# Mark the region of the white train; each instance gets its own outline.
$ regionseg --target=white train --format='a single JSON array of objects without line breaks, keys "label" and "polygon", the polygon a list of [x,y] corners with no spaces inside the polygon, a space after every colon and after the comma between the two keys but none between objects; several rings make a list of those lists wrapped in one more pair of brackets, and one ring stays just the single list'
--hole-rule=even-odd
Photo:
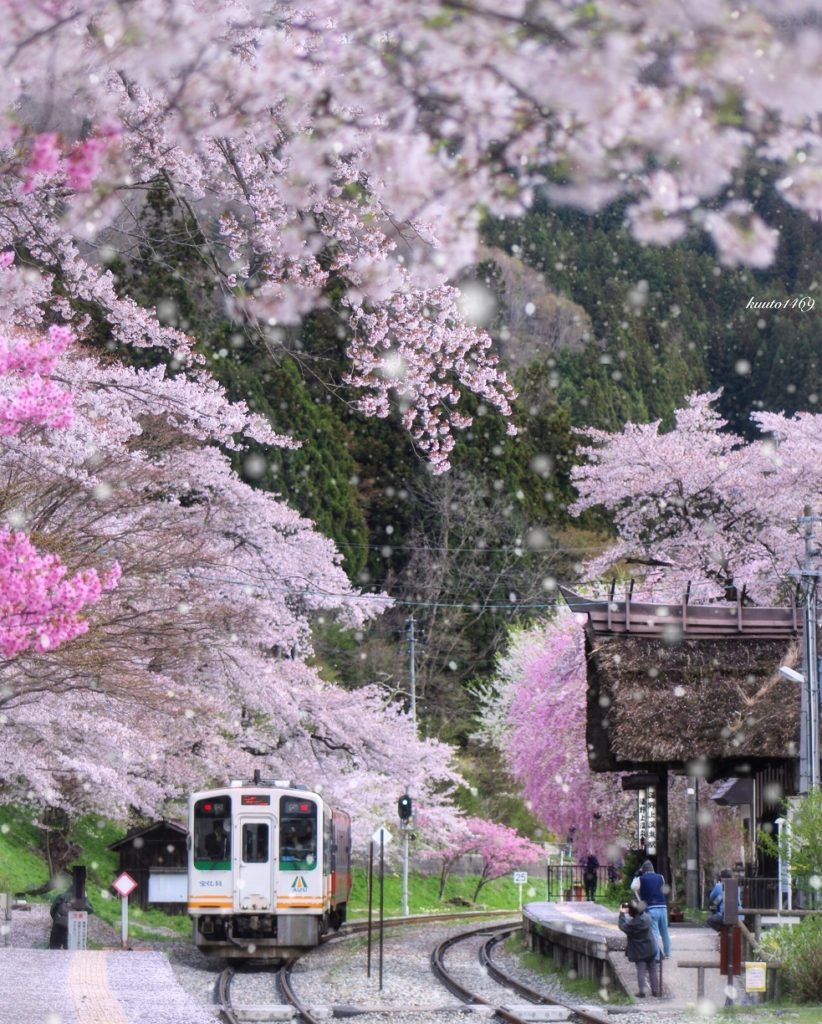
[{"label": "white train", "polygon": [[188,911],[193,920],[194,943],[205,953],[228,958],[288,958],[316,945],[327,930],[338,929],[345,919],[351,884],[351,828],[348,814],[330,807],[319,794],[282,780],[265,781],[255,772],[254,782],[232,782],[224,788],[192,793],[189,804]]}]

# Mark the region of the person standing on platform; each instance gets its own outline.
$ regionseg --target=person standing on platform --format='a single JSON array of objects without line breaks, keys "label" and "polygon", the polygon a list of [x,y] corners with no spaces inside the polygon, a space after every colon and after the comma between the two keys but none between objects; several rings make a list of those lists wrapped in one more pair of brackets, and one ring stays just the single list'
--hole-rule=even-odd
[{"label": "person standing on platform", "polygon": [[583,870],[583,881],[585,889],[585,898],[589,901],[594,901],[597,884],[597,874],[599,866],[599,862],[595,855],[592,853],[587,856]]},{"label": "person standing on platform", "polygon": [[647,860],[642,863],[639,876],[635,878],[631,884],[631,888],[635,891],[638,897],[647,907],[647,911],[651,919],[656,940],[662,947],[661,956],[668,958],[671,954],[671,943],[668,925],[667,899],[665,892],[665,882],[663,876],[655,871],[651,861]]},{"label": "person standing on platform", "polygon": [[646,997],[646,974],[650,982],[651,994],[656,997],[660,994],[658,965],[657,961],[658,945],[655,937],[651,918],[643,902],[633,900],[628,904],[622,904],[619,916],[619,928],[627,935],[626,955],[629,961],[636,964],[638,987],[638,997]]}]

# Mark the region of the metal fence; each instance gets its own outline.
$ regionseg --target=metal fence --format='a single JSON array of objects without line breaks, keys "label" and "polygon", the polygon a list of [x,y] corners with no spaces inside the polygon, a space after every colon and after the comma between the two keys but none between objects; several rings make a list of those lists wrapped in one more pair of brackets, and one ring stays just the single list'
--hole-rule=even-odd
[{"label": "metal fence", "polygon": [[[577,864],[548,864],[546,878],[548,900],[585,900],[584,867]],[[741,899],[743,906],[755,908],[777,908],[778,879],[764,876],[749,877],[740,878]],[[622,884],[622,874],[615,866],[605,865],[598,868],[595,898],[603,896],[610,885]],[[712,887],[708,884],[704,892],[709,892]]]},{"label": "metal fence", "polygon": [[[556,865],[548,864],[546,877],[548,900],[585,900],[584,866],[576,864],[568,864]],[[621,874],[615,866],[601,865],[596,870],[597,877],[595,894],[602,895],[610,884],[621,882]]]},{"label": "metal fence", "polygon": [[767,877],[743,877],[740,881],[741,899],[743,907],[760,908],[778,908],[778,879]]}]

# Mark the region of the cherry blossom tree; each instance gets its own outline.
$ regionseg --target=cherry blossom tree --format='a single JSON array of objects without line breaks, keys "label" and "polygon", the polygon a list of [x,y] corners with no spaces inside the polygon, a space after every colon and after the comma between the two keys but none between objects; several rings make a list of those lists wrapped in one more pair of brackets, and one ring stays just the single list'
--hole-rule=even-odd
[{"label": "cherry blossom tree", "polygon": [[759,603],[776,600],[790,584],[788,572],[801,564],[805,551],[799,519],[807,505],[818,509],[822,503],[822,479],[817,454],[822,435],[822,415],[801,412],[793,417],[763,412],[751,415],[762,435],[749,443],[728,431],[726,422],[712,407],[720,393],[688,396],[686,407],[677,412],[674,429],[663,432],[659,423],[627,425],[621,433],[585,430],[591,443],[580,448],[585,460],[573,473],[579,496],[571,511],[577,513],[600,504],[612,514],[618,538],[601,556],[586,564],[586,577],[596,580],[619,563],[629,564],[642,575],[646,586],[669,598],[682,595],[689,581],[698,600],[716,600],[741,591]]},{"label": "cherry blossom tree", "polygon": [[[714,783],[699,783],[697,820],[699,831],[699,850],[700,868],[709,887],[717,879],[722,868],[731,868],[743,858],[746,840],[740,808],[719,805],[710,798],[724,784],[720,781]],[[670,775],[668,796],[669,860],[671,867],[671,882],[674,893],[673,900],[683,902],[687,867],[688,799],[687,789],[691,783],[687,777]]]},{"label": "cherry blossom tree", "polygon": [[[66,567],[55,553],[41,553],[24,533],[0,526],[0,655],[8,659],[31,647],[40,652],[55,648],[88,630],[88,622],[81,614],[88,606],[98,601],[103,591],[116,587],[120,568],[115,562],[101,580],[94,568],[88,568],[68,578]],[[0,437],[29,436],[32,427],[48,426],[54,429],[70,426],[72,417],[71,394],[48,378],[56,363],[73,339],[68,328],[52,326],[45,336],[35,339],[19,336],[13,339],[0,336]],[[0,275],[7,276],[13,261],[8,253],[0,255]]]},{"label": "cherry blossom tree", "polygon": [[[21,590],[27,579],[21,563],[32,552],[24,531],[50,554],[39,564],[68,610],[93,596],[90,569],[63,580],[70,569],[95,564],[107,569],[97,587],[119,585],[89,609],[70,643],[46,643],[42,627],[36,642],[0,651],[0,792],[4,801],[22,799],[71,812],[94,808],[111,816],[158,812],[193,787],[262,770],[264,775],[319,785],[331,799],[356,811],[359,838],[390,806],[391,794],[413,784],[419,800],[441,822],[449,817],[449,792],[459,781],[447,745],[418,738],[412,720],[369,685],[348,692],[326,682],[313,664],[312,622],[333,615],[343,626],[358,629],[387,605],[381,596],[360,594],[351,588],[333,544],[275,496],[249,487],[233,471],[225,451],[242,447],[244,436],[270,446],[294,445],[240,403],[229,403],[214,379],[192,367],[187,374],[123,366],[111,357],[92,358],[75,345],[47,351],[42,339],[32,344],[50,385],[71,397],[72,423],[37,422],[3,438],[0,459],[5,485],[0,516],[19,530],[6,531],[19,562],[0,569],[0,585]],[[28,286],[18,280],[6,289],[5,319],[13,321],[13,302]],[[37,321],[37,306],[28,301],[16,310],[17,320]],[[14,349],[18,363],[36,356]]]},{"label": "cherry blossom tree", "polygon": [[787,202],[815,217],[822,207],[818,83],[819,24],[809,0],[697,3],[569,5],[562,0],[514,3],[503,10],[469,0],[412,0],[399,6],[382,0],[316,0],[308,6],[272,5],[260,0],[181,3],[177,0],[78,0],[70,7],[41,0],[5,0],[0,62],[6,104],[0,125],[0,241],[60,280],[54,299],[102,309],[116,340],[186,352],[189,342],[119,292],[105,262],[130,250],[145,189],[160,182],[201,228],[216,294],[231,315],[256,325],[262,341],[278,342],[283,328],[336,293],[343,295],[341,328],[349,336],[350,381],[362,390],[364,408],[381,416],[394,395],[417,442],[440,471],[447,465],[450,429],[467,423],[458,395],[466,387],[506,413],[511,394],[481,332],[462,322],[447,280],[475,259],[482,210],[516,214],[539,188],[555,200],[594,209],[620,199],[635,236],[648,244],[669,244],[693,229],[710,233],[723,264],[765,266],[773,260],[778,231],[761,220],[745,187],[748,169],[759,169]]},{"label": "cherry blossom tree", "polygon": [[470,854],[480,859],[481,866],[478,881],[471,900],[476,901],[481,890],[487,883],[514,870],[538,861],[545,855],[542,847],[519,834],[516,830],[504,825],[478,818],[470,817],[461,821],[459,828],[440,849],[441,869],[439,895],[441,900],[449,873],[460,859]]},{"label": "cherry blossom tree", "polygon": [[573,842],[579,854],[594,852],[614,861],[613,845],[626,834],[629,800],[620,788],[619,776],[592,773],[588,766],[586,735],[586,701],[587,679],[581,618],[564,608],[552,621],[514,632],[509,639],[508,649],[499,661],[495,678],[482,695],[481,737],[501,748],[510,771],[521,785],[528,805],[562,843]]}]

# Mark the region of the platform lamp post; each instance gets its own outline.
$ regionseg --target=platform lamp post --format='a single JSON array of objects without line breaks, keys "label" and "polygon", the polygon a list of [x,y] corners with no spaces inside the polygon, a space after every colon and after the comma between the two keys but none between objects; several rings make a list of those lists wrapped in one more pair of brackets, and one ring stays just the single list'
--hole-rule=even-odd
[{"label": "platform lamp post", "polygon": [[817,554],[813,544],[813,530],[820,517],[813,514],[811,508],[805,507],[805,514],[798,519],[805,529],[805,560],[802,568],[793,570],[788,574],[799,581],[803,600],[803,623],[802,674],[784,665],[778,671],[786,678],[801,684],[800,725],[800,795],[805,795],[819,785],[819,713],[820,705],[819,688],[820,670],[817,647],[817,616],[819,571],[814,566],[814,559]]},{"label": "platform lamp post", "polygon": [[[806,795],[811,790],[819,786],[819,668],[816,656],[816,644],[814,636],[810,645],[806,643],[805,648],[812,647],[814,673],[801,673],[788,666],[780,666],[779,673],[785,678],[802,686],[800,729],[800,795]],[[806,618],[805,631],[815,632],[815,626],[811,628]]]}]

